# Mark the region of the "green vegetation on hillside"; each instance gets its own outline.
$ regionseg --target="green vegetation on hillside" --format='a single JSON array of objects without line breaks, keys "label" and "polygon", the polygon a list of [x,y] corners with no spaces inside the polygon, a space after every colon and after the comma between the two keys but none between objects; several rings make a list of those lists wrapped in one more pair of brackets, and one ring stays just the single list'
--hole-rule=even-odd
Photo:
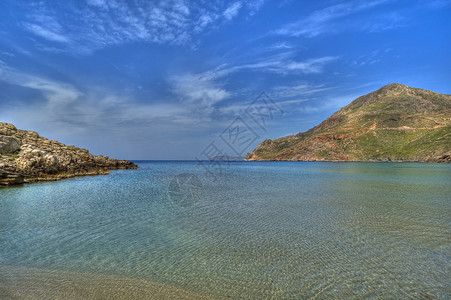
[{"label": "green vegetation on hillside", "polygon": [[246,160],[299,160],[389,161],[449,161],[451,157],[451,96],[415,88],[411,88],[401,84],[389,84],[374,92],[358,98],[338,111],[320,124],[306,132],[273,140],[268,139],[261,143],[252,153],[247,155]]}]

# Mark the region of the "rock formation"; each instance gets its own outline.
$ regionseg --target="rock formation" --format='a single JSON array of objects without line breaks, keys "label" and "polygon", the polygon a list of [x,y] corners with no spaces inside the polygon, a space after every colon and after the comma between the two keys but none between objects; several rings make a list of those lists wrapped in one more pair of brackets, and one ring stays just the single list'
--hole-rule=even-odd
[{"label": "rock formation", "polygon": [[78,176],[108,174],[108,170],[123,169],[137,169],[136,165],[129,161],[112,159],[105,156],[97,156],[90,154],[88,150],[66,145],[40,136],[37,132],[31,131],[19,130],[12,124],[0,122],[0,186],[4,186],[36,181],[51,180],[56,180]]}]

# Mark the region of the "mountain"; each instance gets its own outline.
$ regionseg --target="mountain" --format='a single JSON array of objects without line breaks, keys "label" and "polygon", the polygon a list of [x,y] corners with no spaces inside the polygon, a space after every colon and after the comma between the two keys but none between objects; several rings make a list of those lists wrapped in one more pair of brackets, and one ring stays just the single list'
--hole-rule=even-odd
[{"label": "mountain", "polygon": [[408,161],[451,162],[451,95],[440,94],[430,91],[411,87],[401,84],[392,83],[382,87],[378,90],[358,98],[332,115],[320,124],[305,132],[272,140],[266,139],[251,153],[247,153],[246,160],[307,161]]},{"label": "mountain", "polygon": [[135,169],[138,167],[133,163],[128,161],[112,159],[105,156],[95,156],[90,154],[88,150],[66,145],[40,136],[37,132],[31,131],[19,130],[12,124],[0,122],[0,187],[27,182],[49,180],[56,180],[78,176],[108,174],[108,170],[121,169]]}]

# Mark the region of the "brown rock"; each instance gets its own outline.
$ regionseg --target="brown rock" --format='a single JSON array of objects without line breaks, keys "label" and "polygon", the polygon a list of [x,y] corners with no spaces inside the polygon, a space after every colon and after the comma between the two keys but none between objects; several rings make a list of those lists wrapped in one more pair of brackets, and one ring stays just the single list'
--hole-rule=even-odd
[{"label": "brown rock", "polygon": [[67,146],[61,143],[49,140],[32,131],[17,130],[14,125],[7,123],[0,123],[0,186],[19,184],[25,182],[47,180],[57,180],[76,176],[91,175],[108,174],[108,170],[121,169],[136,169],[137,167],[134,163],[129,161],[112,159],[106,156],[95,156],[89,153],[87,149],[78,148],[74,146]]}]

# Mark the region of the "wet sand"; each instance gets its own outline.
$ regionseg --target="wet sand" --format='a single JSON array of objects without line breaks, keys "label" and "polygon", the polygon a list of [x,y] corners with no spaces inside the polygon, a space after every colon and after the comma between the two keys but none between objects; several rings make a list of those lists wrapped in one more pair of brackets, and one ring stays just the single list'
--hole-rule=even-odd
[{"label": "wet sand", "polygon": [[31,268],[4,266],[0,266],[0,299],[115,299],[218,299],[209,295],[201,294],[167,284],[140,279],[130,278],[112,275],[101,275],[86,273],[82,273]]}]

